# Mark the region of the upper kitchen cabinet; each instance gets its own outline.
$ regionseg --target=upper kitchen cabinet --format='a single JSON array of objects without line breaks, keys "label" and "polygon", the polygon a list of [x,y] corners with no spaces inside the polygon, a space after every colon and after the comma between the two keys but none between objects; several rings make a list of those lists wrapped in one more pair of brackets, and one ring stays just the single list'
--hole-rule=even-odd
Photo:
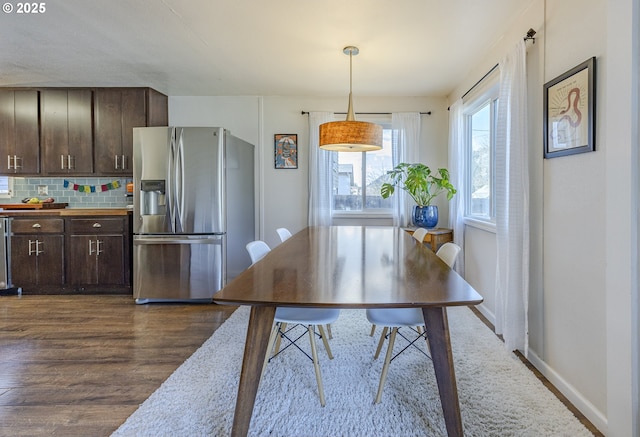
[{"label": "upper kitchen cabinet", "polygon": [[145,88],[106,88],[94,90],[94,135],[95,173],[103,175],[132,175],[133,137],[133,127],[166,126],[168,120],[167,97],[153,89]]},{"label": "upper kitchen cabinet", "polygon": [[158,126],[168,126],[168,97],[165,95],[153,89],[149,88],[147,90],[147,126],[151,127]]},{"label": "upper kitchen cabinet", "polygon": [[38,90],[0,90],[0,174],[7,175],[29,175],[38,174],[40,170],[39,154],[40,148],[39,142],[38,95]]},{"label": "upper kitchen cabinet", "polygon": [[40,94],[41,128],[42,172],[49,175],[64,174],[84,174],[89,175],[93,172],[92,90],[88,89],[43,89]]}]

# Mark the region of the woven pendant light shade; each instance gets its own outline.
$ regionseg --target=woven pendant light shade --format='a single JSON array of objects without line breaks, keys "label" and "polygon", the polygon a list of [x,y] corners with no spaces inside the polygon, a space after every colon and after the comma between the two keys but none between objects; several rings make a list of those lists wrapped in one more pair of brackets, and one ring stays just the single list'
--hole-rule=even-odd
[{"label": "woven pendant light shade", "polygon": [[322,149],[341,152],[358,152],[380,150],[382,146],[383,129],[382,126],[372,123],[357,121],[336,121],[325,123],[320,125],[319,134],[319,144]]},{"label": "woven pendant light shade", "polygon": [[345,121],[341,121],[329,122],[321,124],[319,128],[319,146],[321,149],[341,152],[360,152],[373,151],[382,149],[383,127],[373,123],[356,121],[353,109],[352,96],[352,56],[359,53],[358,47],[348,46],[343,49],[344,53],[349,55],[350,59],[350,87],[347,116]]}]

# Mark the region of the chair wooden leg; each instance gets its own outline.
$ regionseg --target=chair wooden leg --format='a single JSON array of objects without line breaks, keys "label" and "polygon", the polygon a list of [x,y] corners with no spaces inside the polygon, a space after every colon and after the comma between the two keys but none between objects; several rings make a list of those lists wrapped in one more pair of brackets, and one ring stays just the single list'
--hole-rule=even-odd
[{"label": "chair wooden leg", "polygon": [[318,325],[318,327],[324,346],[329,358],[333,360],[333,356],[324,330],[322,325]]},{"label": "chair wooden leg", "polygon": [[268,361],[272,355],[271,352],[279,329],[279,325],[277,322],[273,327],[270,335],[267,349],[261,374],[261,379],[264,374]]},{"label": "chair wooden leg", "polygon": [[[276,354],[278,353],[280,349],[281,341],[282,337],[279,335],[278,334],[275,345],[275,349],[274,354]],[[281,323],[280,326],[280,330],[285,333],[287,325],[286,323]]]},{"label": "chair wooden leg", "polygon": [[315,333],[312,325],[308,325],[308,332],[310,340],[312,354],[314,366],[318,388],[321,406],[324,407],[325,405],[325,399],[319,363],[315,339]]},{"label": "chair wooden leg", "polygon": [[374,356],[374,360],[378,358],[384,342],[385,337],[388,331],[388,327],[384,327],[384,328],[380,337],[380,338],[376,352]]},{"label": "chair wooden leg", "polygon": [[374,334],[376,329],[376,325],[374,324],[373,323],[371,328],[370,335],[372,338]]},{"label": "chair wooden leg", "polygon": [[383,367],[380,381],[378,390],[375,401],[376,404],[381,402],[382,395],[384,384],[385,383],[391,358],[393,353],[393,348],[398,328],[394,327],[391,332],[387,351]]},{"label": "chair wooden leg", "polygon": [[326,327],[327,328],[328,338],[331,339],[333,338],[331,328],[331,324],[327,324]]}]

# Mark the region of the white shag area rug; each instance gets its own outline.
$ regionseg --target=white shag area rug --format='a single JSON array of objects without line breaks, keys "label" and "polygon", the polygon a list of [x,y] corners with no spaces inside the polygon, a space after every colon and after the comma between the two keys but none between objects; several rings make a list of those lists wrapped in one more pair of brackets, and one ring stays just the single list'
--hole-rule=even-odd
[{"label": "white shag area rug", "polygon": [[[343,436],[356,437],[381,436],[446,436],[446,431],[432,364],[423,354],[410,348],[391,362],[381,404],[373,405],[387,344],[378,360],[372,360],[381,329],[372,338],[364,310],[342,310],[340,317],[332,326],[333,338],[330,343],[335,359],[329,360],[320,340],[318,346],[327,407],[320,406],[312,362],[296,349],[290,348],[270,362],[260,385],[249,431],[249,436]],[[592,435],[552,393],[512,354],[507,353],[499,339],[467,307],[448,308],[448,312],[463,427],[467,436],[588,436]],[[249,307],[241,307],[135,411],[112,436],[122,436],[228,436],[231,429],[248,320]],[[395,351],[405,346],[398,336]],[[301,344],[309,350],[309,342],[305,337]]]}]

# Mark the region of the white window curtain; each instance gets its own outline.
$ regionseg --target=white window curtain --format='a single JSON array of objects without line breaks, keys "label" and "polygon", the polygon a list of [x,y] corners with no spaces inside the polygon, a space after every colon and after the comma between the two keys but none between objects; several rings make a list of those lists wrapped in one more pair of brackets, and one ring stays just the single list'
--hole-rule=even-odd
[{"label": "white window curtain", "polygon": [[507,350],[521,350],[526,357],[528,353],[528,315],[529,273],[529,196],[527,114],[526,49],[524,41],[520,40],[516,46],[500,63],[500,86],[497,119],[495,165],[496,169],[496,219],[497,241],[496,298],[496,333],[503,335]]},{"label": "white window curtain", "polygon": [[330,112],[309,112],[309,189],[308,222],[308,226],[327,226],[332,224],[333,186],[333,162],[335,158],[335,153],[330,151],[323,150],[319,148],[319,126],[326,122],[334,121],[334,114]]},{"label": "white window curtain", "polygon": [[[418,162],[419,155],[420,129],[421,124],[420,113],[416,112],[408,112],[406,113],[392,113],[392,128],[393,162],[394,167],[401,162],[410,163]],[[412,224],[412,200],[408,194],[399,189],[393,197],[394,207],[394,213],[393,222],[394,226],[406,227]]]},{"label": "white window curtain", "polygon": [[467,162],[465,153],[463,103],[462,99],[459,99],[450,106],[449,111],[450,122],[449,131],[449,165],[450,181],[456,189],[457,193],[449,203],[449,226],[453,231],[454,243],[461,247],[461,251],[462,255],[458,257],[455,266],[455,270],[462,276],[464,276],[464,218],[466,213],[465,206],[465,179]]}]

